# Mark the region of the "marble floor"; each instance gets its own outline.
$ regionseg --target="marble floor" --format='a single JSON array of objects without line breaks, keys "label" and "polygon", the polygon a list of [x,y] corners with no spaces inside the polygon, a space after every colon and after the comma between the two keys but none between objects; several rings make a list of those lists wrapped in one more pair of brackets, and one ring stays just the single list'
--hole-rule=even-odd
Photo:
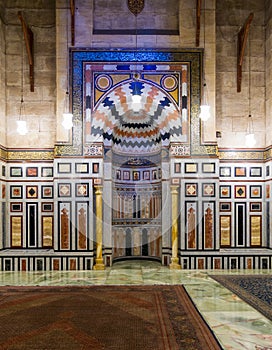
[{"label": "marble floor", "polygon": [[272,322],[263,316],[253,308],[244,302],[234,294],[209,277],[209,273],[216,274],[271,274],[271,270],[215,270],[211,271],[207,270],[171,270],[157,262],[151,261],[136,261],[117,262],[110,268],[108,268],[104,271],[76,271],[24,272],[0,272],[0,285],[22,285],[26,286],[63,285],[103,285],[142,284],[146,285],[165,284],[183,284],[200,312],[214,333],[221,345],[223,349],[232,350],[246,349],[249,350],[272,350]]}]

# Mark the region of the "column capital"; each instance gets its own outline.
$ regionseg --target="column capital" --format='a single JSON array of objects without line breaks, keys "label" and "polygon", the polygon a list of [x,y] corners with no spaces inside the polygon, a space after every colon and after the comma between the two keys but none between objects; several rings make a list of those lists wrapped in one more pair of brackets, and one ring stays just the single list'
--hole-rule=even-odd
[{"label": "column capital", "polygon": [[171,194],[176,195],[178,194],[178,191],[179,185],[170,185],[171,190]]},{"label": "column capital", "polygon": [[103,186],[101,185],[96,185],[94,186],[95,192],[96,195],[102,194],[103,190]]}]

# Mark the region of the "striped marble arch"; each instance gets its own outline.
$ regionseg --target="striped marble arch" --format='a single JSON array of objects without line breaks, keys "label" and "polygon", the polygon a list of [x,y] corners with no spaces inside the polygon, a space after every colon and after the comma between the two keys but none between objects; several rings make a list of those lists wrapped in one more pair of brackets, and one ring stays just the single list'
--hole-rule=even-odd
[{"label": "striped marble arch", "polygon": [[[146,152],[151,153],[158,152],[162,146],[166,146],[171,142],[180,142],[184,141],[184,131],[182,126],[186,120],[187,115],[182,114],[170,95],[166,92],[156,86],[145,81],[137,80],[131,80],[117,86],[107,94],[103,98],[97,105],[92,117],[91,126],[91,132],[89,136],[89,140],[94,142],[103,142],[106,147],[113,147],[116,152],[125,153],[129,152],[135,154]],[[140,95],[140,102],[134,102],[133,95]]]}]

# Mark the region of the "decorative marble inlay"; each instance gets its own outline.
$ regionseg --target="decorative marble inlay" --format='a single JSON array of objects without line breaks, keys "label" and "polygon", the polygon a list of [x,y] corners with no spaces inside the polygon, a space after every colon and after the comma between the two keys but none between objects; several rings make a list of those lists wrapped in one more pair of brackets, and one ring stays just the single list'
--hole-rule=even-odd
[{"label": "decorative marble inlay", "polygon": [[[61,266],[61,258],[52,258],[52,271],[15,272],[9,273],[5,271],[0,274],[1,285],[54,286],[58,285],[63,286],[68,285],[79,286],[102,285],[139,285],[184,284],[187,292],[201,314],[219,341],[222,348],[243,349],[265,350],[271,349],[272,339],[272,325],[270,321],[240,298],[210,277],[215,274],[230,274],[232,271],[218,271],[214,270],[198,271],[185,269],[172,271],[167,267],[158,262],[134,260],[133,262],[128,261],[116,262],[112,267],[98,273],[91,271],[59,271]],[[234,274],[252,274],[251,267],[253,263],[252,257],[246,261],[249,270],[233,271]],[[220,258],[214,258],[214,269],[220,269]],[[118,256],[117,251],[120,250],[120,257],[125,243],[121,240],[120,245],[116,250],[116,256]],[[270,270],[257,270],[256,274],[267,275]],[[125,234],[121,231],[117,233],[121,237]]]},{"label": "decorative marble inlay", "polygon": [[53,259],[53,270],[55,271],[60,269],[60,260],[58,259]]},{"label": "decorative marble inlay", "polygon": [[246,186],[235,186],[235,197],[238,198],[246,198]]},{"label": "decorative marble inlay", "polygon": [[76,259],[72,258],[71,258],[69,262],[70,264],[69,265],[69,269],[72,270],[76,270]]},{"label": "decorative marble inlay", "polygon": [[172,145],[171,143],[170,148],[170,154],[174,156],[183,156],[190,155],[190,146],[184,145]]},{"label": "decorative marble inlay", "polygon": [[197,196],[197,184],[186,184],[186,195],[191,196]]},{"label": "decorative marble inlay", "polygon": [[[87,77],[93,78],[91,74],[86,74],[86,98],[86,109],[85,113],[86,117],[86,133],[85,138],[87,142],[99,141],[104,143],[104,146],[116,148],[116,152],[137,153],[141,153],[146,152],[150,153],[159,152],[161,146],[167,145],[174,140],[178,140],[181,142],[188,142],[187,90],[184,86],[183,92],[184,96],[177,96],[178,106],[175,103],[171,95],[158,88],[158,85],[145,80],[145,74],[141,74],[141,78],[135,81],[132,74],[128,81],[124,81],[121,85],[117,85],[97,101],[93,101],[93,106],[89,101],[92,96],[87,85],[92,82],[87,80]],[[139,96],[140,102],[136,103],[132,100],[135,95]],[[154,69],[153,75],[162,73]],[[94,63],[91,69],[97,69]],[[146,69],[152,69],[148,65]],[[187,72],[187,68],[182,68]]]},{"label": "decorative marble inlay", "polygon": [[87,187],[87,184],[82,185],[84,184],[80,185],[77,187],[77,195],[80,196],[86,196],[88,192],[87,189],[88,191]]},{"label": "decorative marble inlay", "polygon": [[214,230],[213,223],[213,208],[212,210],[213,203],[207,204],[205,203],[206,206],[204,218],[204,227],[205,243],[204,248],[207,249],[212,249],[213,247],[213,228]]},{"label": "decorative marble inlay", "polygon": [[204,184],[203,188],[204,190],[204,194],[202,195],[207,196],[213,196],[214,194],[214,184]]},{"label": "decorative marble inlay", "polygon": [[[184,139],[177,137],[172,138],[169,143],[186,143],[187,147],[176,149],[172,153],[177,156],[190,155],[212,155],[217,156],[217,145],[202,145],[200,137],[199,107],[200,99],[200,71],[202,63],[202,51],[197,49],[183,50],[182,52],[174,51],[138,50],[135,63],[135,52],[130,50],[113,50],[109,51],[97,50],[72,50],[71,54],[73,65],[72,69],[73,111],[75,123],[73,131],[72,145],[58,145],[55,150],[55,156],[68,155],[77,155],[81,154],[92,156],[92,152],[88,149],[88,142],[95,142],[86,139],[85,135],[90,135],[93,112],[98,110],[97,103],[102,107],[104,102],[104,113],[102,117],[98,116],[96,126],[100,124],[101,132],[97,133],[100,137],[105,129],[111,138],[111,127],[106,125],[113,121],[106,116],[116,115],[116,109],[126,106],[125,100],[129,97],[129,93],[116,95],[109,93],[111,84],[123,85],[122,81],[138,79],[148,85],[159,86],[162,92],[169,95],[180,112],[182,135],[189,135]],[[98,65],[96,85],[91,83],[92,75]],[[141,67],[139,77],[135,78],[135,69]],[[160,127],[163,137],[167,138],[167,131]],[[164,110],[168,109],[166,101],[161,106]],[[172,121],[167,124],[173,130]],[[82,75],[82,66],[86,73]],[[85,136],[83,132],[83,124],[84,124]],[[177,85],[174,80],[180,81]],[[150,95],[151,100],[155,98]],[[189,95],[191,100],[187,101]],[[190,133],[190,126],[193,131]],[[189,94],[187,92],[189,86]]]},{"label": "decorative marble inlay", "polygon": [[95,81],[96,87],[101,91],[106,91],[110,89],[113,83],[112,79],[109,75],[103,74],[100,75],[99,74]]},{"label": "decorative marble inlay", "polygon": [[[78,243],[79,249],[86,249],[87,247],[87,226],[86,209],[82,207],[81,207],[78,212]],[[83,203],[82,205],[84,205]]]},{"label": "decorative marble inlay", "polygon": [[177,88],[178,84],[178,82],[177,78],[173,75],[166,75],[162,77],[162,79],[161,83],[165,90],[168,91],[173,91]]},{"label": "decorative marble inlay", "polygon": [[217,269],[221,269],[221,259],[219,258],[215,258],[214,261],[214,268]]},{"label": "decorative marble inlay", "polygon": [[61,211],[61,249],[69,249],[69,213],[67,209],[65,208],[64,207]]},{"label": "decorative marble inlay", "polygon": [[231,242],[231,216],[229,215],[221,215],[220,218],[220,245],[223,246],[230,246]]},{"label": "decorative marble inlay", "polygon": [[270,186],[268,183],[266,186],[266,198],[269,199],[270,197]]},{"label": "decorative marble inlay", "polygon": [[70,185],[60,185],[59,188],[59,192],[60,196],[66,196],[70,195]]},{"label": "decorative marble inlay", "polygon": [[198,259],[198,269],[204,269],[204,259],[202,258],[200,259]]},{"label": "decorative marble inlay", "polygon": [[37,186],[28,186],[27,189],[27,197],[29,198],[33,197],[31,198],[37,198]]},{"label": "decorative marble inlay", "polygon": [[6,197],[6,185],[4,184],[2,184],[2,199],[5,199]]},{"label": "decorative marble inlay", "polygon": [[84,155],[87,156],[102,156],[103,154],[103,146],[101,144],[95,145],[97,144],[90,144],[92,145],[88,145],[84,146]]},{"label": "decorative marble inlay", "polygon": [[195,208],[196,204],[194,202],[194,208],[192,205],[189,209],[187,213],[187,222],[188,240],[188,248],[191,249],[196,249],[196,212]]}]

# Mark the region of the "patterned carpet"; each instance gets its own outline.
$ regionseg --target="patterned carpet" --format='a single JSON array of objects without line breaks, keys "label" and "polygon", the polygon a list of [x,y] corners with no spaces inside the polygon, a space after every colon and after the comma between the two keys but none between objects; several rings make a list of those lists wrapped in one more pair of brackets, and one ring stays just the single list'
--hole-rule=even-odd
[{"label": "patterned carpet", "polygon": [[62,287],[0,287],[0,349],[23,349],[27,350],[36,349],[42,350],[65,349],[73,350],[86,349],[99,350],[106,349],[131,350],[136,349],[155,350],[196,350],[221,349],[210,330],[197,311],[185,290],[182,286],[118,286]]},{"label": "patterned carpet", "polygon": [[233,292],[253,307],[260,312],[266,317],[272,321],[272,276],[266,275],[209,275],[214,279],[227,288]]}]

